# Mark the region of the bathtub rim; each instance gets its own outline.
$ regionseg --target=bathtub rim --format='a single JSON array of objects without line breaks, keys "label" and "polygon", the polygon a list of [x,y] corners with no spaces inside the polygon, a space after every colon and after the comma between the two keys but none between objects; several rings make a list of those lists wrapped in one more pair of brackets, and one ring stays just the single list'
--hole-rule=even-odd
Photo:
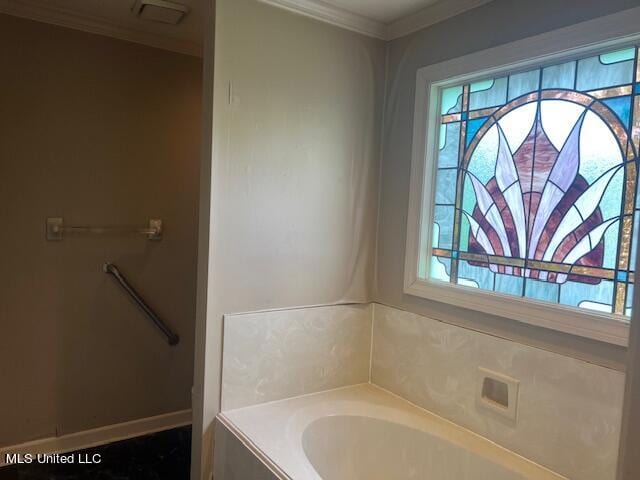
[{"label": "bathtub rim", "polygon": [[[339,395],[343,392],[366,396],[367,395],[392,398],[390,402],[402,406],[406,413],[413,414],[427,422],[433,422],[453,431],[470,443],[478,442],[482,445],[520,465],[525,465],[544,474],[540,479],[559,480],[570,480],[569,478],[515,452],[471,430],[415,404],[391,391],[369,382],[311,393],[221,412],[215,417],[232,433],[280,480],[316,480],[321,478],[307,457],[302,444],[302,436],[306,428],[315,421],[323,417],[347,415],[374,418],[395,423],[440,437],[442,441],[465,447],[456,440],[431,431],[415,427],[404,422],[396,422],[383,416],[367,414],[350,414],[343,411],[322,415],[313,415],[298,419],[294,418],[305,407],[293,409],[281,431],[284,441],[295,449],[305,464],[316,475],[312,479],[292,477],[267,453],[255,442],[251,439],[251,435],[234,422],[233,416],[262,409],[271,406],[279,406],[291,402],[302,402],[309,398],[316,399],[333,395]],[[492,458],[471,449],[477,455],[518,473],[503,462],[497,462]],[[381,410],[395,410],[394,406],[382,406]],[[336,399],[329,399],[328,404],[336,403]],[[372,403],[365,399],[363,403]],[[356,402],[363,402],[359,398]]]}]

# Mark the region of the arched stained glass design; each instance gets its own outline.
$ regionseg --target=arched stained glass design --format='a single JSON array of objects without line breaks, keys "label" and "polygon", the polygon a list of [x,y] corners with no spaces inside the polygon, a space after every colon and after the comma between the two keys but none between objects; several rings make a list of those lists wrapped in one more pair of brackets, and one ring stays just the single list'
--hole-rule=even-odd
[{"label": "arched stained glass design", "polygon": [[443,89],[440,96],[441,113],[432,223],[431,258],[421,261],[419,276],[485,290],[622,315],[630,315],[636,250],[634,229],[640,219],[640,203],[637,198],[637,161],[640,144],[640,67],[637,48],[633,47],[551,66]]}]

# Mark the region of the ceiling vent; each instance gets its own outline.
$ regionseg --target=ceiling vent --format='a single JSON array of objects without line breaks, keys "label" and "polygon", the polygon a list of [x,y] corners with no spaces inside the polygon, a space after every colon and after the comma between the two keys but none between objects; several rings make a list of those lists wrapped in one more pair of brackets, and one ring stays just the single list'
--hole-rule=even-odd
[{"label": "ceiling vent", "polygon": [[140,18],[146,20],[175,25],[179,24],[189,11],[187,6],[177,3],[164,0],[136,0],[132,8],[133,13]]}]

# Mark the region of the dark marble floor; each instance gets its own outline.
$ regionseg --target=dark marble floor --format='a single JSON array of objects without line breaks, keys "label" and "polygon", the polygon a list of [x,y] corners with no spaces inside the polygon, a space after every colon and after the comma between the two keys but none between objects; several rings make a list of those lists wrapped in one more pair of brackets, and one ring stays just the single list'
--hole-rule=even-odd
[{"label": "dark marble floor", "polygon": [[[0,469],[0,480],[189,480],[191,427],[183,427],[80,451],[73,453],[74,464],[65,465],[57,464],[39,464],[35,463],[9,466]],[[95,454],[100,455],[101,463],[91,464],[78,464],[79,460],[91,460]]]}]

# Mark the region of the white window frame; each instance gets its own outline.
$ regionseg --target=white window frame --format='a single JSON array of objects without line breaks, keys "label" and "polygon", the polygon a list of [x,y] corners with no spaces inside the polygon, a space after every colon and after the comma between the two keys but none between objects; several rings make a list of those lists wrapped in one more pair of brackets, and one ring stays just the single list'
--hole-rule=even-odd
[{"label": "white window frame", "polygon": [[[440,89],[515,71],[567,61],[639,41],[640,37],[640,7],[621,12],[440,63],[420,68],[417,72],[412,153],[412,160],[405,263],[404,293],[492,314],[522,322],[617,345],[628,346],[629,323],[627,318],[616,315],[487,291],[443,282],[419,279],[418,268],[420,257],[425,254],[427,263],[431,258],[431,240],[426,241],[426,248],[421,251],[421,231],[427,240],[431,238],[434,193],[440,111]],[[423,225],[422,218],[429,218]]]}]

